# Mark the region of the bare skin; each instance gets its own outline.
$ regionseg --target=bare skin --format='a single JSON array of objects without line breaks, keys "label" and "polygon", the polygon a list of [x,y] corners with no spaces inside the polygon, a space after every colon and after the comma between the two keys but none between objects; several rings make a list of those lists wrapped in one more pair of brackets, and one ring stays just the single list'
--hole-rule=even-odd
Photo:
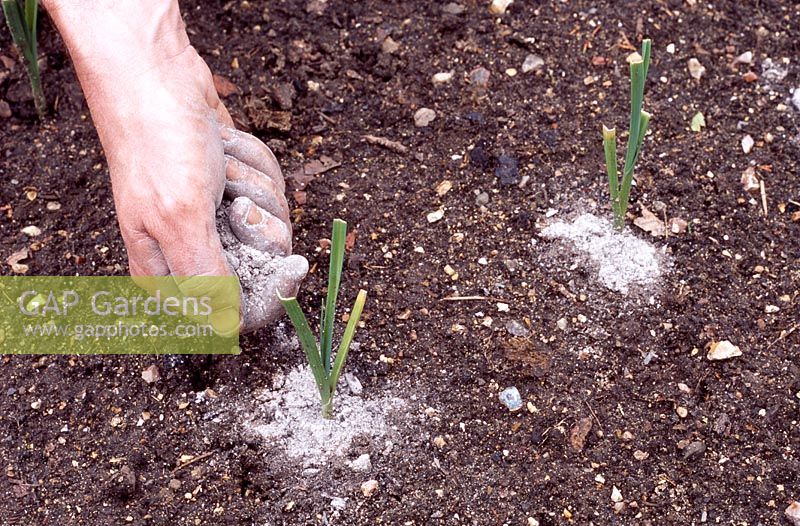
[{"label": "bare skin", "polygon": [[[118,219],[133,276],[175,276],[180,289],[188,276],[222,276],[231,274],[215,225],[215,212],[226,190],[237,203],[230,211],[231,227],[243,243],[268,253],[291,255],[291,226],[281,170],[272,152],[257,138],[237,130],[215,90],[210,70],[189,42],[176,0],[43,0],[44,5],[66,42],[108,161]],[[302,256],[291,256],[295,270],[275,280],[275,289],[285,295],[294,295],[308,267]],[[261,327],[277,318],[278,312],[265,312],[256,320],[244,320],[249,330]]]}]

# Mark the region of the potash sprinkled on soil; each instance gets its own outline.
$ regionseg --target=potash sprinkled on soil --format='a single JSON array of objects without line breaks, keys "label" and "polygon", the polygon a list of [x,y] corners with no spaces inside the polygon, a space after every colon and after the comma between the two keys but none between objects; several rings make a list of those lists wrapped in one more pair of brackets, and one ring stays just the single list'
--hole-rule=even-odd
[{"label": "potash sprinkled on soil", "polygon": [[586,256],[592,267],[596,267],[599,281],[608,288],[626,295],[633,286],[648,286],[656,283],[662,275],[662,263],[655,247],[649,243],[627,232],[620,233],[615,231],[610,221],[591,214],[585,214],[580,216],[571,223],[559,222],[546,227],[541,233],[546,238],[563,240],[573,246],[578,251]]},{"label": "potash sprinkled on soil", "polygon": [[244,426],[264,438],[266,442],[283,447],[289,457],[305,460],[305,464],[324,464],[333,457],[340,457],[345,455],[355,437],[367,437],[372,440],[376,440],[394,430],[389,423],[389,414],[396,411],[404,405],[403,399],[390,397],[367,399],[349,394],[344,381],[340,382],[334,401],[334,419],[322,419],[318,391],[308,366],[298,366],[283,378],[279,378],[275,383],[281,386],[276,390],[264,392],[259,398],[265,402],[267,413],[272,413],[272,420],[267,422],[249,421]]}]

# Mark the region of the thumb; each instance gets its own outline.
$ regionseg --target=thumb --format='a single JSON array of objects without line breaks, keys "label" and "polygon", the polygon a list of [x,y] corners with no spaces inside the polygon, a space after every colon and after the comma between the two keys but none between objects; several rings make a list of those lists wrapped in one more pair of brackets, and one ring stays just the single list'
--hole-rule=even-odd
[{"label": "thumb", "polygon": [[264,281],[251,285],[249,292],[245,283],[245,299],[243,307],[243,332],[249,332],[271,324],[278,320],[284,312],[283,307],[278,298],[278,293],[284,297],[296,296],[300,284],[307,274],[309,267],[308,261],[304,257],[297,255],[292,255],[287,257],[275,256],[273,260],[273,272],[266,277]]}]

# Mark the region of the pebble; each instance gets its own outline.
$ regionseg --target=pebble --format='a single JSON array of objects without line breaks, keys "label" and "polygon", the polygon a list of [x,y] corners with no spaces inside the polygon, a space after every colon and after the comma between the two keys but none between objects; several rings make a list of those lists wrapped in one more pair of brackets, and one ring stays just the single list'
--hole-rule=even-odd
[{"label": "pebble", "polygon": [[330,505],[332,509],[341,511],[345,509],[346,507],[346,499],[339,497],[335,497],[331,499],[330,504]]},{"label": "pebble", "polygon": [[690,458],[702,455],[706,449],[706,445],[701,441],[694,441],[687,445],[683,451],[683,456],[684,460],[690,459]]},{"label": "pebble", "polygon": [[387,37],[383,42],[381,48],[382,52],[388,54],[392,54],[398,51],[400,47],[399,43],[398,43],[390,37]]},{"label": "pebble", "polygon": [[693,57],[694,58],[689,59],[688,64],[689,73],[693,78],[698,80],[705,74],[706,70],[704,66],[699,62],[699,60]]},{"label": "pebble", "polygon": [[497,165],[495,169],[495,175],[500,180],[500,184],[505,186],[519,183],[519,171],[517,159],[505,154],[501,154],[497,159]]},{"label": "pebble", "polygon": [[686,418],[688,415],[688,411],[687,407],[679,406],[676,410],[677,415],[681,418]]},{"label": "pebble", "polygon": [[616,503],[621,502],[622,502],[623,498],[623,497],[620,490],[615,486],[612,487],[611,500]]},{"label": "pebble", "polygon": [[794,501],[785,509],[785,515],[791,522],[793,526],[800,526],[800,502]]},{"label": "pebble", "polygon": [[778,61],[774,61],[770,58],[767,58],[762,61],[762,78],[768,82],[781,82],[788,74],[788,67],[781,65]]},{"label": "pebble", "polygon": [[46,205],[47,210],[52,211],[56,211],[60,210],[62,205],[59,202],[55,201],[48,201]]},{"label": "pebble", "polygon": [[150,384],[157,382],[160,378],[160,373],[158,367],[155,365],[151,365],[143,370],[141,374],[142,379],[147,383]]},{"label": "pebble", "polygon": [[442,85],[450,82],[454,75],[454,71],[447,72],[441,72],[437,73],[432,76],[431,80],[434,85]]},{"label": "pebble", "polygon": [[459,15],[463,13],[466,8],[462,5],[454,2],[450,2],[442,7],[442,11],[447,14],[454,15]]},{"label": "pebble", "polygon": [[507,388],[500,392],[498,396],[500,400],[509,410],[513,412],[519,410],[522,406],[522,402],[520,394],[517,388],[513,386]]},{"label": "pebble", "polygon": [[487,88],[489,83],[490,73],[486,68],[482,67],[478,67],[471,71],[469,75],[471,84],[478,88],[484,89]]},{"label": "pebble", "polygon": [[754,145],[754,139],[748,134],[743,137],[741,143],[741,147],[745,154],[749,154],[752,149]]},{"label": "pebble", "polygon": [[490,13],[494,15],[503,15],[506,11],[509,6],[513,3],[513,0],[492,0],[489,9]]},{"label": "pebble", "polygon": [[351,394],[355,396],[360,396],[363,391],[363,387],[361,383],[357,377],[351,373],[345,373],[345,380]]},{"label": "pebble", "polygon": [[532,54],[528,54],[524,60],[521,68],[523,73],[528,73],[542,69],[544,65],[544,59],[538,55]]},{"label": "pebble", "polygon": [[566,330],[567,326],[567,322],[566,318],[561,317],[558,321],[557,319],[557,325],[558,329],[563,330],[561,331]]},{"label": "pebble", "polygon": [[440,220],[444,217],[444,212],[443,208],[438,210],[434,211],[427,214],[427,221],[430,223],[434,223]]},{"label": "pebble", "polygon": [[369,454],[362,454],[357,458],[349,463],[349,467],[354,471],[359,472],[367,472],[371,471],[372,467],[370,456]]},{"label": "pebble", "polygon": [[487,205],[489,203],[490,199],[489,195],[485,192],[482,192],[477,195],[475,200],[476,204],[483,206]]},{"label": "pebble", "polygon": [[378,489],[379,485],[378,480],[372,479],[362,483],[360,488],[362,493],[365,497],[369,497],[373,495]]},{"label": "pebble", "polygon": [[505,70],[506,75],[510,77],[515,77],[517,74],[518,73],[516,69],[514,68],[509,68]]},{"label": "pebble", "polygon": [[287,82],[280,82],[272,88],[270,95],[281,110],[287,111],[292,109],[293,105],[293,100],[296,95],[296,92],[292,84]]},{"label": "pebble", "polygon": [[35,237],[41,235],[41,229],[33,225],[30,225],[25,227],[20,231],[30,237]]},{"label": "pebble", "polygon": [[734,345],[730,341],[724,340],[722,341],[712,343],[707,354],[707,359],[713,361],[725,360],[743,355],[740,348]]},{"label": "pebble", "polygon": [[507,331],[511,336],[518,337],[525,337],[529,335],[530,331],[520,322],[516,320],[510,320],[506,323],[505,327]]},{"label": "pebble", "polygon": [[798,87],[794,89],[792,100],[793,105],[795,106],[798,111],[800,111],[800,86],[798,86]]},{"label": "pebble", "polygon": [[752,63],[753,54],[750,50],[741,54],[734,59],[733,63],[736,64],[748,64],[748,65]]},{"label": "pebble", "polygon": [[433,439],[433,443],[436,447],[440,449],[444,447],[446,444],[446,440],[440,434]]},{"label": "pebble", "polygon": [[9,118],[12,116],[12,112],[10,107],[8,103],[4,100],[0,99],[0,118]]},{"label": "pebble", "polygon": [[434,110],[427,108],[419,108],[414,115],[414,122],[416,127],[425,127],[429,125],[436,117],[436,113]]},{"label": "pebble", "polygon": [[634,458],[639,461],[643,461],[647,459],[649,457],[649,453],[640,450],[636,450],[633,454]]}]

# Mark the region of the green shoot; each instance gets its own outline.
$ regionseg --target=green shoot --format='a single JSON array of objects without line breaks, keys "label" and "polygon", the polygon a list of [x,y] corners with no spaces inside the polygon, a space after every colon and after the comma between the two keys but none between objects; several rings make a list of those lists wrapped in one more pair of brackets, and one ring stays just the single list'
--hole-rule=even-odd
[{"label": "green shoot", "polygon": [[46,110],[46,101],[43,93],[38,62],[37,32],[38,0],[2,0],[2,8],[14,43],[24,60],[31,85],[32,93],[36,110],[40,118],[43,118]]},{"label": "green shoot", "polygon": [[318,343],[298,302],[296,297],[285,298],[278,296],[296,330],[300,344],[307,358],[321,398],[323,418],[332,418],[334,393],[366,301],[367,292],[361,289],[357,296],[333,363],[331,363],[332,353],[333,327],[337,298],[341,280],[347,224],[344,220],[336,219],[333,226],[327,296],[321,309],[320,332],[320,343]]},{"label": "green shoot", "polygon": [[623,228],[628,206],[635,165],[638,159],[647,129],[652,115],[643,110],[644,87],[649,67],[651,51],[651,42],[648,38],[642,41],[642,55],[635,54],[629,58],[631,83],[631,107],[629,132],[621,182],[619,179],[616,149],[616,133],[614,128],[610,129],[604,126],[602,132],[606,165],[609,183],[609,188],[614,219],[614,225],[619,231]]}]

